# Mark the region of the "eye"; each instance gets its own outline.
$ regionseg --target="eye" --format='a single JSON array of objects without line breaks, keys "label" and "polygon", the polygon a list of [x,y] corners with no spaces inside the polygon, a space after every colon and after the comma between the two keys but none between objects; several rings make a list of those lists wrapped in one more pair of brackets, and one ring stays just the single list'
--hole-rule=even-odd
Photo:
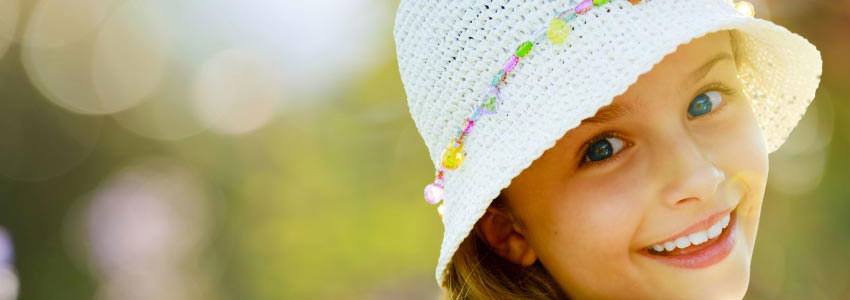
[{"label": "eye", "polygon": [[722,100],[722,96],[720,92],[716,91],[710,91],[701,94],[694,98],[690,103],[688,109],[688,115],[693,118],[701,116],[706,114],[710,112],[721,104]]},{"label": "eye", "polygon": [[593,162],[605,160],[613,156],[623,149],[625,143],[622,139],[615,137],[605,137],[596,140],[588,144],[584,160],[586,162]]}]

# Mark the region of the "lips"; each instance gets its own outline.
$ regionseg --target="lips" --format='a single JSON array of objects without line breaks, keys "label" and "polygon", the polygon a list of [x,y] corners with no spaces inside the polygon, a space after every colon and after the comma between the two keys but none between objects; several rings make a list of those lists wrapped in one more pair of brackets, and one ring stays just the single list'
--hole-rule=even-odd
[{"label": "lips", "polygon": [[719,236],[723,230],[728,226],[731,218],[731,210],[727,210],[714,214],[703,220],[691,226],[677,234],[658,243],[654,244],[649,248],[653,251],[659,253],[676,251],[676,249],[681,249],[685,250],[704,243]]},{"label": "lips", "polygon": [[735,236],[735,231],[737,223],[735,211],[732,211],[727,215],[723,212],[713,215],[705,220],[698,223],[669,239],[665,239],[665,243],[676,240],[702,230],[706,230],[706,223],[709,228],[713,225],[718,223],[715,219],[729,216],[728,226],[722,230],[719,235],[698,245],[692,245],[681,248],[677,247],[671,251],[656,251],[650,247],[642,249],[639,253],[652,258],[666,264],[683,268],[704,268],[715,264],[723,260],[732,250],[734,246]]}]

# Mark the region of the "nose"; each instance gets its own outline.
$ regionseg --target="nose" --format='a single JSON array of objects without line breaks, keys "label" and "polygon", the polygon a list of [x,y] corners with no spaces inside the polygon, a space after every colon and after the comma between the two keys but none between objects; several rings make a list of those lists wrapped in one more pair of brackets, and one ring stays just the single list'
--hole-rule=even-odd
[{"label": "nose", "polygon": [[720,185],[726,178],[726,174],[714,162],[710,151],[702,147],[687,135],[680,135],[671,139],[660,152],[661,171],[660,173],[663,184],[661,194],[664,204],[672,208],[678,208],[689,204],[710,203]]}]

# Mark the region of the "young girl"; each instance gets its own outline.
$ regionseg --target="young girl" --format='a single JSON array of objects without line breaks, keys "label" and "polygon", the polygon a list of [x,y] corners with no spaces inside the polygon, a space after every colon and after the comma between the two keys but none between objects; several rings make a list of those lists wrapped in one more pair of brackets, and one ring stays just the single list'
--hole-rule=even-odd
[{"label": "young girl", "polygon": [[806,40],[770,22],[751,17],[752,5],[718,0],[571,1],[413,0],[401,2],[395,28],[399,65],[412,115],[436,165],[435,180],[424,189],[427,202],[438,205],[445,231],[436,273],[437,280],[451,299],[741,299],[745,294],[768,171],[768,155],[782,144],[811,101],[819,82],[821,63],[819,52]]}]

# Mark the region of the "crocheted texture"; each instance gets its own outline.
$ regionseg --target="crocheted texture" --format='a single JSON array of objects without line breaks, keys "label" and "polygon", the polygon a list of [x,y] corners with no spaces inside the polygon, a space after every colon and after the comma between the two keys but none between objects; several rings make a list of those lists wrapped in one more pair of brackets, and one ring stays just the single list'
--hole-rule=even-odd
[{"label": "crocheted texture", "polygon": [[[741,15],[725,0],[647,0],[637,6],[622,0],[615,0],[602,8],[593,10],[572,20],[570,38],[560,46],[540,44],[507,78],[510,83],[501,90],[502,101],[497,112],[476,124],[475,133],[464,145],[466,156],[462,167],[445,175],[443,224],[445,229],[435,275],[438,283],[442,283],[445,268],[460,244],[500,191],[568,131],[609,103],[678,46],[709,33],[733,28],[741,55],[740,75],[771,153],[783,143],[813,98],[819,82],[822,62],[818,50],[803,38],[770,22]],[[458,125],[479,102],[482,89],[518,45],[565,7],[574,6],[580,1],[528,0],[402,0],[396,17],[395,36],[400,73],[408,98],[409,110],[437,169],[443,151],[456,133]]]},{"label": "crocheted texture", "polygon": [[[505,80],[512,72],[522,59],[531,53],[535,45],[547,42],[556,45],[564,44],[571,31],[571,27],[568,22],[574,20],[579,15],[585,14],[595,7],[601,7],[608,3],[608,0],[584,0],[575,7],[565,8],[552,18],[550,22],[533,33],[528,39],[518,46],[516,50],[495,75],[481,96],[481,102],[465,120],[463,126],[459,128],[456,136],[442,155],[441,165],[435,173],[435,180],[424,188],[424,199],[431,204],[436,204],[442,201],[443,189],[443,178],[445,173],[460,168],[465,158],[465,153],[463,149],[464,142],[482,116],[490,115],[496,111],[499,103],[501,103],[500,90],[503,85],[508,84]],[[633,4],[638,4],[642,0],[629,0]],[[442,217],[441,205],[438,209]]]}]

